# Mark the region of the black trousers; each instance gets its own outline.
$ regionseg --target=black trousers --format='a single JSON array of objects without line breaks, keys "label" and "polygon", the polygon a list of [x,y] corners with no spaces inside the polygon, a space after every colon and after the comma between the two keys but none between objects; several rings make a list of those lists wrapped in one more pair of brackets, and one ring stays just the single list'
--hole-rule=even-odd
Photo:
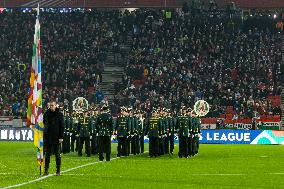
[{"label": "black trousers", "polygon": [[61,163],[60,146],[60,144],[46,144],[44,145],[45,157],[45,171],[48,171],[50,162],[50,157],[52,154],[52,152],[54,152],[56,159],[56,168],[59,169],[60,169]]},{"label": "black trousers", "polygon": [[178,156],[181,157],[187,157],[189,155],[188,152],[188,137],[186,136],[179,136],[179,151]]},{"label": "black trousers", "polygon": [[62,153],[66,154],[64,153],[70,153],[70,137],[69,133],[64,133],[64,136],[62,146]]},{"label": "black trousers", "polygon": [[[71,152],[74,152],[74,148],[76,152],[78,151],[79,143],[79,137],[77,137],[73,132],[71,135],[71,142],[70,146],[71,148]],[[75,144],[75,142],[76,143],[76,147]],[[75,146],[75,149],[74,147]]]},{"label": "black trousers", "polygon": [[193,139],[193,153],[194,155],[198,153],[199,149],[199,137],[198,136],[194,136]]},{"label": "black trousers", "polygon": [[127,139],[127,137],[117,137],[118,142],[117,151],[117,155],[120,156],[127,156],[128,152]]},{"label": "black trousers", "polygon": [[159,139],[158,137],[154,137],[150,136],[149,139],[149,153],[150,157],[156,156],[155,157],[159,155]]},{"label": "black trousers", "polygon": [[174,134],[172,134],[169,136],[170,148],[170,153],[173,153],[174,149],[174,136],[175,138]]},{"label": "black trousers", "polygon": [[140,153],[144,153],[144,135],[142,135],[139,137],[139,141]]},{"label": "black trousers", "polygon": [[92,135],[91,146],[91,153],[94,155],[98,154],[98,137],[94,134]]},{"label": "black trousers", "polygon": [[64,131],[63,140],[63,141],[61,145],[62,145],[61,149],[61,153],[65,153],[63,154],[67,153],[67,144],[66,143],[67,139],[67,135]]},{"label": "black trousers", "polygon": [[135,150],[136,154],[138,154],[140,153],[140,141],[139,143],[140,139],[139,135],[135,135],[135,139],[136,143],[135,141],[136,145],[136,152]]},{"label": "black trousers", "polygon": [[193,139],[191,135],[188,140],[188,152],[190,156],[193,156],[194,155],[193,148]]},{"label": "black trousers", "polygon": [[169,154],[170,150],[169,151],[170,143],[170,137],[172,137],[167,135],[165,138],[165,154]]},{"label": "black trousers", "polygon": [[139,136],[137,135],[135,135],[131,137],[131,154],[134,154],[135,155],[139,153],[138,151],[139,143]]},{"label": "black trousers", "polygon": [[159,155],[164,155],[165,153],[165,139],[166,138],[162,137],[160,138],[159,139]]},{"label": "black trousers", "polygon": [[79,141],[80,141],[79,147],[78,150],[78,155],[81,156],[82,156],[82,152],[84,143],[85,143],[85,151],[88,157],[89,156],[90,156],[91,153],[90,148],[90,137],[80,137]]},{"label": "black trousers", "polygon": [[104,158],[103,153],[106,153],[106,161],[110,161],[111,147],[111,136],[100,136],[98,137],[99,141],[99,160],[102,161],[103,161]]},{"label": "black trousers", "polygon": [[132,137],[130,136],[128,136],[127,141],[127,156],[129,156],[131,148],[131,143]]},{"label": "black trousers", "polygon": [[66,143],[67,147],[66,145],[67,151],[65,152],[70,153],[70,133],[67,133],[66,141],[67,139]]}]

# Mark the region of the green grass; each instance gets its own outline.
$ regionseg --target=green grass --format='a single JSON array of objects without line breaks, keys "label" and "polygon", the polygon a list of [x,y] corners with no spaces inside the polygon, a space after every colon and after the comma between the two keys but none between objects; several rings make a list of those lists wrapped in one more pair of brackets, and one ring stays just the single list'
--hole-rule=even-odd
[{"label": "green grass", "polygon": [[[147,153],[142,155],[125,158],[115,159],[109,162],[98,163],[64,173],[59,177],[52,176],[34,183],[25,185],[19,188],[69,188],[113,188],[117,189],[122,188],[186,188],[226,188],[231,189],[240,188],[284,188],[284,146],[278,145],[201,145],[199,154],[193,158],[185,159],[179,159],[176,154],[178,150],[178,146],[176,146],[175,155],[166,155],[162,157],[151,159],[147,157]],[[24,142],[0,142],[0,188],[25,182],[39,178],[39,173],[35,158],[35,151],[32,143]],[[98,156],[86,157],[77,157],[77,153],[72,153],[67,155],[62,155],[62,171],[81,165],[98,161]],[[50,168],[50,173],[55,173],[55,163],[54,156],[52,156]],[[112,144],[113,157],[116,153],[116,144]]]}]

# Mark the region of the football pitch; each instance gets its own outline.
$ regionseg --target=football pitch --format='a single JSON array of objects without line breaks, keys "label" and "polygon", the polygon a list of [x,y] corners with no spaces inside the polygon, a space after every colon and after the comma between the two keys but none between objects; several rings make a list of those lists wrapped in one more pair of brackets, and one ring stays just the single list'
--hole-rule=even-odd
[{"label": "football pitch", "polygon": [[[0,188],[21,185],[16,188],[26,188],[35,189],[42,188],[46,189],[61,188],[71,189],[86,188],[146,188],[215,188],[226,188],[231,189],[238,188],[284,188],[284,146],[278,145],[224,145],[204,144],[200,145],[200,151],[197,156],[186,159],[177,158],[178,146],[175,146],[175,155],[166,155],[156,158],[149,158],[147,153],[136,156],[131,156],[127,158],[116,158],[116,144],[112,144],[112,160],[109,162],[98,162],[98,156],[86,157],[78,157],[76,153],[66,154],[62,154],[62,176],[52,176],[55,171],[55,159],[52,155],[50,169],[50,176],[46,177],[40,177],[38,168],[36,164],[35,149],[32,142],[0,142]],[[145,151],[149,147],[145,144]]]}]

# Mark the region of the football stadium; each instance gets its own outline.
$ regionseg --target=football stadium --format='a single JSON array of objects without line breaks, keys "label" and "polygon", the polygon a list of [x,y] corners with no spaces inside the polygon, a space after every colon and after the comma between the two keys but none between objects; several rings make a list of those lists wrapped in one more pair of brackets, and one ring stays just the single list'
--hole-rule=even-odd
[{"label": "football stadium", "polygon": [[0,188],[62,189],[77,188],[139,188],[184,188],[211,189],[284,188],[284,0],[95,0],[0,0]]}]

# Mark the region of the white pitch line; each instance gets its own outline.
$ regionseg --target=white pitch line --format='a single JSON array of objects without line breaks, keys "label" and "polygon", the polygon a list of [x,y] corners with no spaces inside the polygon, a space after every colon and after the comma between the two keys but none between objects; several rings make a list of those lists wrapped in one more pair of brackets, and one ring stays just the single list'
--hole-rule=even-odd
[{"label": "white pitch line", "polygon": [[[50,177],[57,175],[55,174],[49,174],[51,175],[44,176],[30,181],[19,184],[8,186],[0,189],[6,189],[18,187],[29,184],[42,180],[43,180]],[[62,173],[64,173],[74,170],[88,166],[99,163],[101,163],[104,161],[97,161],[99,162],[94,162],[86,164],[72,168],[66,170],[61,172]],[[118,157],[116,158],[112,158],[111,160],[119,159]]]},{"label": "white pitch line", "polygon": [[[29,184],[42,180],[43,180],[52,176],[54,176],[57,174],[49,174],[51,175],[41,177],[30,181],[15,185],[8,186],[3,188],[0,188],[1,189],[6,189],[18,187]],[[104,161],[97,161],[99,162],[94,162],[86,164],[72,168],[65,170],[66,171],[61,171],[61,173],[64,173],[74,170],[84,167],[99,163],[101,163]],[[121,157],[117,157],[115,158],[111,158],[111,160],[119,159]],[[143,152],[145,153],[149,152],[147,151]]]},{"label": "white pitch line", "polygon": [[[29,174],[19,173],[0,173],[0,175],[27,175]],[[80,174],[78,173],[74,174],[70,174],[66,173],[68,174],[61,174],[64,176],[71,176],[75,175],[78,176],[83,176],[87,174]],[[28,175],[36,176],[39,174],[30,174]]]}]

